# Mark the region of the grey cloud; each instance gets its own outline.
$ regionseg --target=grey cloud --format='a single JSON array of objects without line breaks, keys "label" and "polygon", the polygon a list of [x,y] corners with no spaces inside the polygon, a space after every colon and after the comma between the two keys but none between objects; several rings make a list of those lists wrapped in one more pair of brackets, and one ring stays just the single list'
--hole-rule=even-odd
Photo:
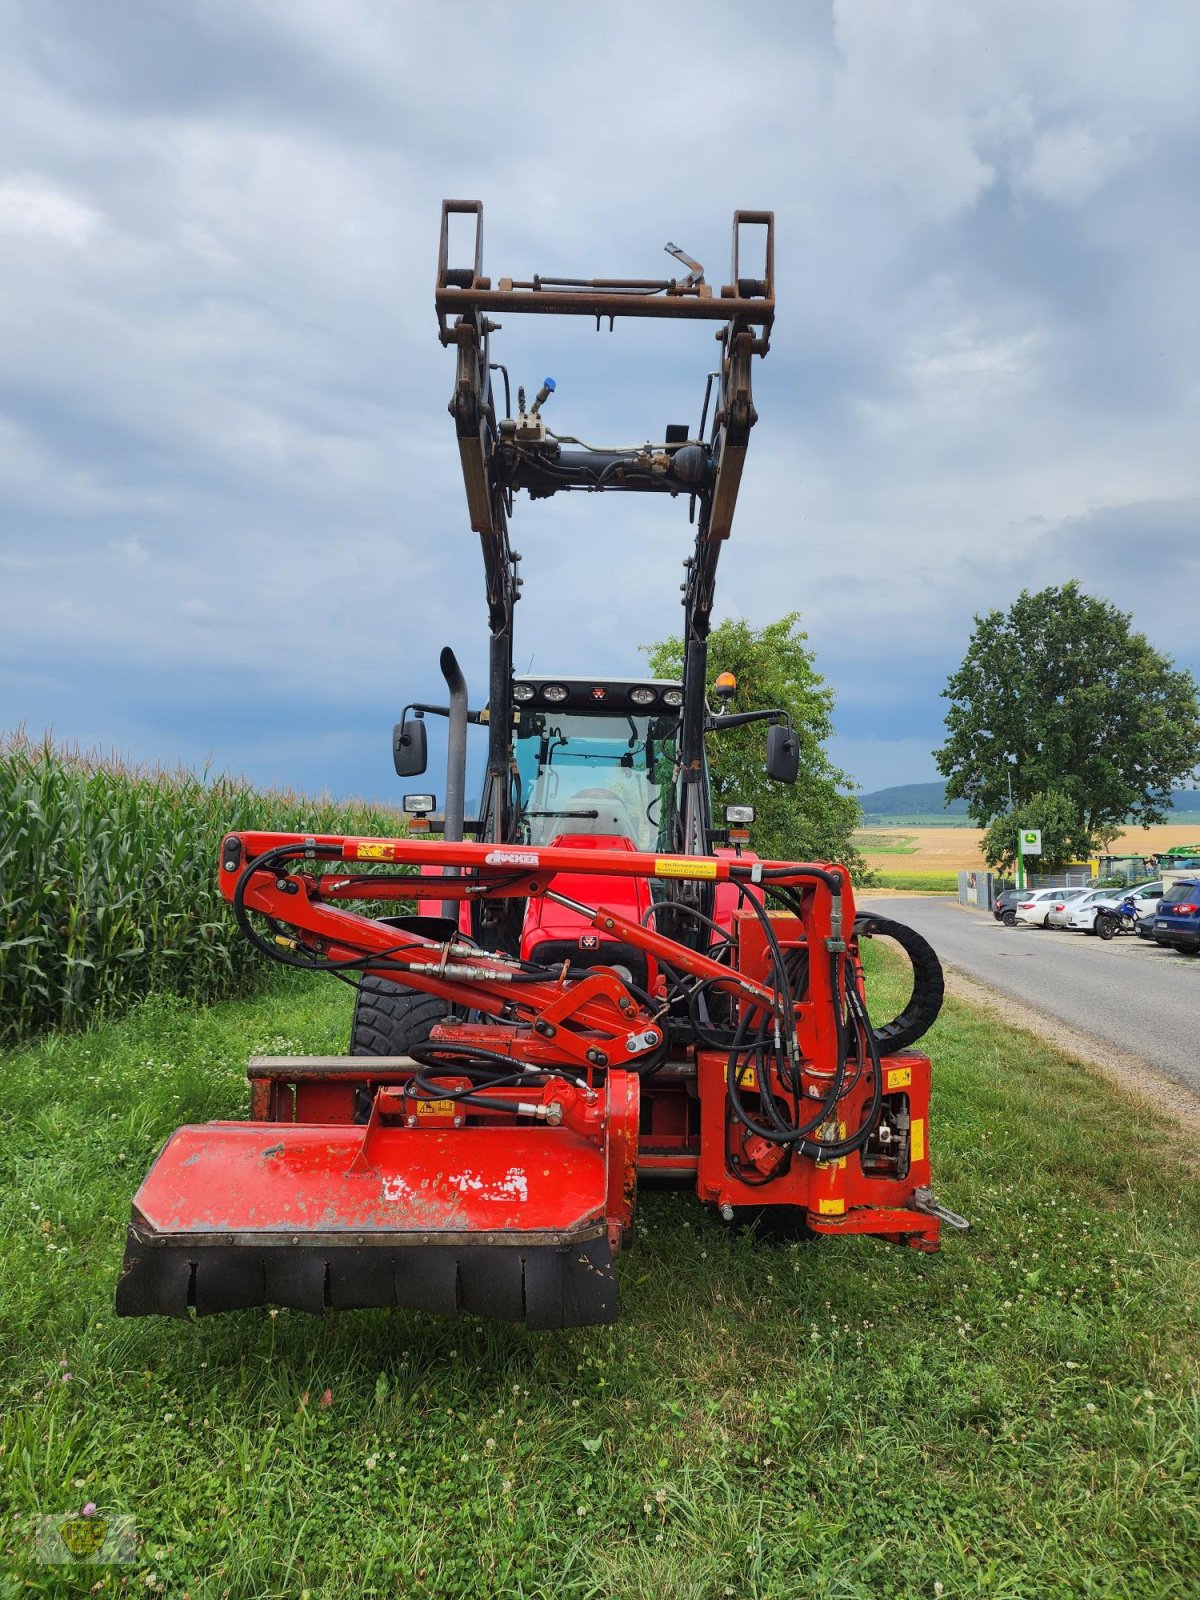
[{"label": "grey cloud", "polygon": [[[141,741],[133,755],[206,755],[214,732],[199,714],[205,685],[306,727],[304,763],[319,750],[341,765],[329,781],[362,788],[378,757],[373,735],[339,732],[338,711],[354,702],[382,720],[403,692],[434,692],[436,647],[453,641],[478,684],[484,652],[477,540],[467,527],[446,403],[453,365],[434,337],[430,285],[440,196],[478,193],[487,203],[486,263],[494,273],[655,271],[665,237],[679,239],[723,282],[730,209],[773,203],[779,224],[780,309],[773,349],[756,380],[761,415],[718,603],[761,622],[797,606],[841,702],[840,733],[866,783],[939,738],[938,688],[961,654],[973,610],[1010,599],[1027,575],[1072,576],[1130,606],[1152,637],[1175,638],[1159,577],[1187,573],[1197,425],[1195,321],[1197,18],[1191,6],[1023,2],[998,11],[851,0],[828,9],[764,5],[740,45],[720,4],[695,6],[687,26],[629,47],[643,7],[519,14],[495,4],[452,11],[297,0],[88,7],[50,0],[4,8],[10,46],[0,67],[0,318],[0,581],[5,594],[0,720],[95,718],[94,737]],[[527,556],[519,655],[625,671],[645,643],[679,628],[677,581],[689,538],[681,505],[587,499],[519,508],[513,541]],[[652,437],[668,421],[695,421],[712,341],[698,331],[522,327],[515,318],[495,342],[516,383],[556,375],[555,422],[588,438]],[[189,686],[177,718],[121,701],[134,672]],[[266,729],[237,735],[238,760],[303,758]],[[67,668],[61,689],[27,677],[48,636]]]}]

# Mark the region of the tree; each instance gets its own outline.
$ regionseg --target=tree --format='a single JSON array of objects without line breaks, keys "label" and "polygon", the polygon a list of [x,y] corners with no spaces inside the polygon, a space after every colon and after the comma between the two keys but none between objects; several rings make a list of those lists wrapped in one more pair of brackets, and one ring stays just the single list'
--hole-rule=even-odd
[{"label": "tree", "polygon": [[949,701],[946,743],[933,754],[946,780],[946,799],[966,798],[972,819],[981,827],[1038,795],[1063,794],[1078,812],[1080,831],[1073,836],[1077,850],[1109,842],[1127,819],[1145,825],[1163,821],[1173,786],[1200,764],[1200,701],[1195,680],[1130,628],[1131,617],[1106,601],[1087,596],[1073,580],[1063,586],[1023,592],[1006,613],[995,610],[977,617],[965,659],[942,693]]},{"label": "tree", "polygon": [[1015,866],[1019,834],[1030,829],[1042,832],[1040,856],[1026,859],[1027,868],[1037,872],[1057,872],[1067,865],[1087,859],[1092,852],[1092,841],[1084,828],[1078,808],[1069,796],[1059,791],[1045,791],[1034,795],[1024,804],[994,820],[986,831],[982,844],[984,858],[992,869],[1010,872]]},{"label": "tree", "polygon": [[[713,733],[706,742],[718,826],[726,803],[754,804],[758,816],[752,832],[753,849],[766,858],[844,862],[858,878],[865,868],[849,837],[859,823],[858,803],[848,791],[853,781],[831,763],[821,743],[832,734],[833,693],[817,671],[796,612],[758,630],[742,619],[724,621],[711,631],[709,647],[709,690],[718,672],[733,672],[739,686],[732,708],[740,711],[778,707],[789,710],[800,746],[800,775],[795,785],[780,784],[764,776],[765,724],[759,723]],[[681,638],[671,638],[645,648],[654,675],[681,678],[685,650]]]}]

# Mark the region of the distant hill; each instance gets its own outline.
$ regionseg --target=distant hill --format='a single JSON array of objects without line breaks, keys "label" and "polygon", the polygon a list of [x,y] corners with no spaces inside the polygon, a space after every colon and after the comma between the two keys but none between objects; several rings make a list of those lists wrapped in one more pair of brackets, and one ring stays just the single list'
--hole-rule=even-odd
[{"label": "distant hill", "polygon": [[[888,817],[943,814],[949,817],[967,817],[967,803],[959,798],[946,805],[944,783],[939,781],[895,786],[857,796],[864,817],[877,816]],[[1200,790],[1176,790],[1173,795],[1173,812],[1186,814],[1184,820],[1200,815]]]},{"label": "distant hill", "polygon": [[948,815],[967,817],[967,802],[961,799],[953,801],[947,806],[945,799],[945,785],[941,780],[923,783],[901,785],[858,795],[858,802],[864,815],[896,816],[944,812]]}]

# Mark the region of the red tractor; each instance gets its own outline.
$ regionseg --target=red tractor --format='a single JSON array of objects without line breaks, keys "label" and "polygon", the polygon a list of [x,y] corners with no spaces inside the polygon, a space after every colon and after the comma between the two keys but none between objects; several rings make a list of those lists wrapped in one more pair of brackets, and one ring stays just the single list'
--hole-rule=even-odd
[{"label": "red tractor", "polygon": [[[449,717],[447,788],[440,838],[433,837],[434,796],[407,795],[410,826],[395,839],[232,833],[220,845],[220,885],[248,939],[276,961],[357,984],[350,1055],[333,1058],[251,1058],[251,1119],[180,1128],[167,1142],[136,1195],[116,1307],[122,1315],[209,1313],[268,1303],[310,1309],[395,1306],[502,1317],[545,1329],[613,1320],[617,1309],[614,1264],[644,1175],[687,1183],[728,1222],[768,1212],[805,1233],[867,1233],[934,1251],[942,1224],[967,1225],[931,1197],[929,1142],[930,1061],[910,1048],[938,1015],[942,970],[927,943],[899,924],[855,916],[850,876],[840,864],[761,860],[748,849],[748,807],[713,819],[704,741],[726,727],[766,722],[766,773],[781,783],[798,781],[797,741],[785,710],[731,711],[731,680],[708,702],[708,637],[718,554],[729,534],[752,424],[751,363],[767,354],[774,310],[772,214],[736,212],[731,282],[718,291],[675,245],[686,275],[664,280],[491,280],[482,273],[480,205],[445,202],[435,303],[442,342],[458,352],[452,403],[471,522],[482,543],[490,629],[489,703],[473,712],[453,653],[442,652],[449,704],[408,706],[393,738],[396,772],[413,777],[427,768],[426,715]],[[513,614],[521,586],[507,521],[520,489],[535,499],[566,491],[646,492],[686,498],[697,531],[684,585],[685,665],[682,681],[513,675]],[[543,416],[554,382],[512,410],[507,372],[490,360],[493,311],[714,321],[721,350],[696,429],[670,425],[660,443],[603,449],[551,431]],[[866,1009],[858,940],[878,931],[898,939],[913,961],[913,997],[892,1024],[873,1027]],[[464,819],[467,728],[487,727],[487,768],[478,819]],[[474,220],[472,264],[451,266],[451,227]],[[744,276],[741,253],[752,228],[764,246],[759,276]],[[416,913],[365,917],[353,902],[419,903]],[[491,374],[504,375],[505,414],[499,415]]]}]

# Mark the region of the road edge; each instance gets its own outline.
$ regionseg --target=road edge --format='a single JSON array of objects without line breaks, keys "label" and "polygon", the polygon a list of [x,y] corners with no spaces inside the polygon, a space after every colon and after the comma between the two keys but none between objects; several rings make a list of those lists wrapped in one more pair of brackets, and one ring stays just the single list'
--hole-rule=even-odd
[{"label": "road edge", "polygon": [[947,994],[992,1014],[1006,1026],[1030,1033],[1030,1013],[1038,1018],[1037,1038],[1053,1043],[1110,1084],[1189,1131],[1200,1132],[1200,1097],[1140,1058],[1114,1048],[1022,1000],[1018,1001],[943,961]]}]

